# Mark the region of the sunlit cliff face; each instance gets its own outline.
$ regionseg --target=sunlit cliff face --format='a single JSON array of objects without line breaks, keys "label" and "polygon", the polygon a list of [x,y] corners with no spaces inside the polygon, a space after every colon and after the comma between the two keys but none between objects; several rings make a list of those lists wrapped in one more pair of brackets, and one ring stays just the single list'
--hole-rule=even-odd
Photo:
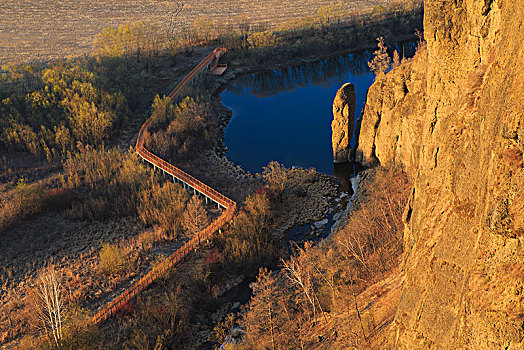
[{"label": "sunlit cliff face", "polygon": [[487,349],[520,346],[524,334],[522,319],[515,310],[522,310],[521,290],[524,286],[520,274],[507,271],[520,271],[523,257],[519,208],[523,206],[522,189],[524,176],[522,166],[524,106],[524,4],[520,1],[425,1],[424,31],[427,42],[427,52],[420,52],[411,63],[393,71],[370,89],[360,139],[362,157],[370,161],[376,158],[381,164],[398,163],[414,178],[414,190],[406,211],[405,252],[403,267],[407,277],[396,316],[396,345],[402,349],[425,348],[458,348]]}]

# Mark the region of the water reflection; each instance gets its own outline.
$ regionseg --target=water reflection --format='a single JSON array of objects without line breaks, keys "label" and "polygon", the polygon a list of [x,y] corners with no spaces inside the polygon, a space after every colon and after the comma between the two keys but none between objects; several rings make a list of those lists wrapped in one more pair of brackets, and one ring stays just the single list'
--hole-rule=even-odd
[{"label": "water reflection", "polygon": [[[355,173],[355,166],[348,164],[337,164],[334,169],[331,140],[332,103],[338,89],[346,82],[354,83],[356,92],[355,135],[352,147],[358,141],[359,117],[363,108],[367,91],[375,77],[368,69],[367,63],[372,55],[371,50],[281,69],[248,75],[236,80],[221,93],[222,103],[233,110],[233,117],[225,130],[225,143],[228,148],[228,158],[252,172],[260,172],[269,161],[276,160],[288,166],[313,167],[322,173],[333,174],[342,179],[345,189],[349,189],[349,176]],[[401,57],[411,57],[417,43],[407,43],[398,48]]]},{"label": "water reflection", "polygon": [[236,95],[242,95],[247,92],[259,98],[273,97],[280,93],[311,86],[319,86],[326,89],[334,85],[341,85],[345,83],[347,75],[359,77],[370,73],[367,64],[371,56],[371,51],[364,51],[362,52],[336,57],[277,70],[266,71],[244,76],[236,80],[228,87],[228,91]]}]

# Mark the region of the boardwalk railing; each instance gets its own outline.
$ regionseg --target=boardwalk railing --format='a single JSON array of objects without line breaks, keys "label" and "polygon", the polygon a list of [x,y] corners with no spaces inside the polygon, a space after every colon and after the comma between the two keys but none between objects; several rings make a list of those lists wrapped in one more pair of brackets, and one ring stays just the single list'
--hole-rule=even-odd
[{"label": "boardwalk railing", "polygon": [[[213,234],[225,225],[232,219],[236,209],[236,203],[230,199],[181,170],[147,150],[144,145],[144,136],[148,129],[152,121],[151,116],[142,126],[139,133],[136,145],[136,151],[140,157],[155,167],[172,176],[173,180],[182,182],[185,188],[187,186],[226,209],[220,216],[171,255],[159,264],[154,266],[152,270],[96,313],[92,320],[94,324],[102,323],[117,312],[139,293],[149,286],[169,269],[178,263],[192,251],[198,247],[201,241],[211,238]],[[194,77],[211,63],[215,63],[222,54],[226,52],[224,48],[217,48],[203,60],[187,75],[182,80],[168,96],[172,103],[183,89]]]}]

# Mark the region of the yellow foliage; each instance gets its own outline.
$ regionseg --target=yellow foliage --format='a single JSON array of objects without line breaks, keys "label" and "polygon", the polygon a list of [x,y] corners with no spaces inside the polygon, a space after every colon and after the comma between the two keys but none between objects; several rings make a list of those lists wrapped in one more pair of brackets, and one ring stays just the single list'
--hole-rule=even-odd
[{"label": "yellow foliage", "polygon": [[262,32],[257,32],[251,33],[248,37],[248,42],[251,48],[257,49],[271,47],[275,46],[277,42],[277,37],[273,32],[269,31],[264,31]]},{"label": "yellow foliage", "polygon": [[206,42],[215,38],[216,37],[215,22],[213,19],[204,15],[202,15],[194,19],[192,24],[192,28],[195,34],[199,40]]},{"label": "yellow foliage", "polygon": [[112,274],[119,273],[127,269],[129,264],[122,249],[116,245],[112,245],[108,243],[104,243],[100,252],[100,267],[102,271],[107,274]]},{"label": "yellow foliage", "polygon": [[93,44],[93,51],[95,55],[111,57],[118,57],[131,54],[143,52],[145,53],[157,51],[159,49],[162,38],[160,34],[160,29],[159,25],[148,22],[140,21],[121,25],[117,28],[109,27],[104,29],[94,37]]}]

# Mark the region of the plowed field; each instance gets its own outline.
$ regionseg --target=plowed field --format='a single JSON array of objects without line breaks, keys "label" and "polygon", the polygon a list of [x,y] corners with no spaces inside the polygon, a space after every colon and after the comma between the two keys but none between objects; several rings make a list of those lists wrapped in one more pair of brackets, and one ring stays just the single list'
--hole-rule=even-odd
[{"label": "plowed field", "polygon": [[[105,27],[123,24],[129,21],[149,20],[161,23],[167,30],[172,12],[177,8],[177,1],[155,0],[0,0],[0,64],[34,61],[44,61],[80,55],[90,52],[93,36]],[[246,16],[251,23],[273,25],[281,23],[292,18],[297,18],[315,13],[320,7],[331,4],[332,0],[201,0],[187,0],[179,17],[180,24],[191,23],[195,17],[202,15],[213,17],[216,21],[231,22],[242,16]],[[344,0],[343,3],[348,12],[368,10],[378,4],[383,4],[387,0]]]}]

